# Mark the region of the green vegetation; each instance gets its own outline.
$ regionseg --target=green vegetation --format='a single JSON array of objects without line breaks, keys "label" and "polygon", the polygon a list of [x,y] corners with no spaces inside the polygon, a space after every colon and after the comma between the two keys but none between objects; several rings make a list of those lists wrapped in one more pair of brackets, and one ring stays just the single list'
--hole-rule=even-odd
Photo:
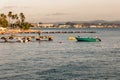
[{"label": "green vegetation", "polygon": [[17,14],[13,14],[10,10],[6,16],[4,13],[0,14],[0,26],[12,29],[20,28],[21,29],[28,29],[33,26],[29,23],[27,22],[25,22],[25,15],[23,13]]},{"label": "green vegetation", "polygon": [[19,24],[20,29],[22,29],[26,30],[30,28],[31,27],[33,26],[27,22],[23,23],[22,22],[20,26]]},{"label": "green vegetation", "polygon": [[6,18],[7,18],[6,15],[2,14],[0,14],[0,26],[5,27],[6,27],[8,26],[8,22]]}]

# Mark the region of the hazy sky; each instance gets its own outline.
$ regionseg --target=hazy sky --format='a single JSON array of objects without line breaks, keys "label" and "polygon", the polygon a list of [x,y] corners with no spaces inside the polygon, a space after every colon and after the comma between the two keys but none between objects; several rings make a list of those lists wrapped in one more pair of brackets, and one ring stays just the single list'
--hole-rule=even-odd
[{"label": "hazy sky", "polygon": [[0,13],[3,13],[7,14],[10,10],[11,11],[14,13],[18,13],[22,12],[24,13],[26,17],[26,21],[33,22],[50,22],[67,21],[81,21],[98,20],[110,20],[108,21],[115,20],[120,20],[120,9],[119,11],[120,5],[120,0],[0,0]]}]

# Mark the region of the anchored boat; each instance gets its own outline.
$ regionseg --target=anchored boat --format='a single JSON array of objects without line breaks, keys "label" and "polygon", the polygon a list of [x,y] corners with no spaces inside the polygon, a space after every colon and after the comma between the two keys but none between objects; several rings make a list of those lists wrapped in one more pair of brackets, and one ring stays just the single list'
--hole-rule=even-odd
[{"label": "anchored boat", "polygon": [[78,36],[79,37],[75,37],[78,42],[100,42],[102,40],[100,38],[96,38],[84,37],[86,38],[82,37]]}]

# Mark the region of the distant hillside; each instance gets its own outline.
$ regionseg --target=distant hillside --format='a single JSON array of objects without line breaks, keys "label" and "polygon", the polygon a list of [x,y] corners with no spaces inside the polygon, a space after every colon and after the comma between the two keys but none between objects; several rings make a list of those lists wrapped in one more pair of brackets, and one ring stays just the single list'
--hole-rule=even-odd
[{"label": "distant hillside", "polygon": [[103,23],[110,23],[108,21],[102,20],[93,20],[95,21],[90,21],[90,23],[96,23],[94,24]]},{"label": "distant hillside", "polygon": [[116,24],[120,24],[120,21],[112,21],[112,23]]},{"label": "distant hillside", "polygon": [[[112,21],[100,20],[95,20],[93,21],[70,21],[68,22],[74,23],[80,23],[78,24],[85,23],[95,24],[102,23],[111,23],[116,24],[120,24],[120,21]],[[52,24],[63,24],[68,23],[66,22],[55,22]]]}]

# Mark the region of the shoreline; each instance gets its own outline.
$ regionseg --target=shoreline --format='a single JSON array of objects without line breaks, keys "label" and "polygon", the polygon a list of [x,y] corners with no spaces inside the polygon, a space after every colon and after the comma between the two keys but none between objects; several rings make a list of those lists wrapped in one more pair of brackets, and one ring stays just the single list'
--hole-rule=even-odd
[{"label": "shoreline", "polygon": [[3,34],[13,34],[26,33],[41,33],[41,31],[39,30],[30,30],[32,29],[26,30],[14,29],[8,29],[0,31],[0,35]]},{"label": "shoreline", "polygon": [[49,34],[62,33],[96,33],[96,31],[50,31],[36,30],[30,29],[26,30],[16,29],[6,29],[4,30],[0,30],[0,35],[9,34],[18,34],[31,33],[42,34],[40,33]]}]

